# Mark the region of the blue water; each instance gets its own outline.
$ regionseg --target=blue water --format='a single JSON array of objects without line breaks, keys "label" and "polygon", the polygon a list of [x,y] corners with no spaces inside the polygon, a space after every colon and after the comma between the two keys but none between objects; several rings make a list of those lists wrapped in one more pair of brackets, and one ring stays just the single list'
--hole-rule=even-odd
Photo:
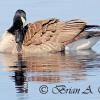
[{"label": "blue water", "polygon": [[[42,100],[51,99],[57,99],[59,100],[63,98],[64,99],[68,98],[74,100],[74,98],[84,100],[84,99],[91,100],[99,100],[100,94],[100,55],[96,54],[96,52],[95,52],[91,50],[88,51],[72,52],[69,54],[66,52],[54,54],[33,56],[12,55],[10,54],[1,54],[0,57],[2,58],[0,61],[1,64],[0,69],[0,80],[1,78],[0,85],[0,97],[4,100],[14,100],[31,100],[36,99],[34,100],[39,100],[44,99]],[[75,94],[71,92],[66,92],[66,89],[71,89],[70,91],[74,91],[72,89],[76,89],[80,89],[80,92]],[[48,89],[44,87],[42,91],[40,87],[43,85],[47,85]],[[64,90],[62,90],[63,86],[60,85],[64,85]],[[58,89],[54,87],[58,86]],[[84,92],[88,94],[86,94],[82,93]],[[88,89],[90,90],[85,90]]]},{"label": "blue water", "polygon": [[[86,100],[99,100],[100,96],[100,63],[100,42],[99,42],[92,48],[93,50],[84,51],[72,52],[68,53],[66,52],[54,54],[46,55],[41,55],[35,56],[37,55],[28,56],[18,55],[4,54],[0,54],[0,100],[54,100],[62,100],[68,99],[73,100],[77,99]],[[12,23],[12,19],[16,10],[18,9],[22,9],[26,11],[27,15],[27,23],[42,19],[56,17],[54,18],[59,18],[62,20],[67,20],[76,18],[80,18],[87,21],[90,24],[100,24],[100,15],[99,11],[100,5],[100,0],[74,0],[76,1],[70,0],[26,0],[28,1],[22,0],[16,0],[18,1],[9,0],[9,2],[5,0],[1,1],[0,2],[0,36],[2,35],[4,31],[10,27]],[[68,91],[75,89],[80,89],[78,95]],[[43,90],[40,88],[42,85],[46,85],[46,87],[42,88]],[[88,94],[86,94],[82,93],[84,92]]]}]

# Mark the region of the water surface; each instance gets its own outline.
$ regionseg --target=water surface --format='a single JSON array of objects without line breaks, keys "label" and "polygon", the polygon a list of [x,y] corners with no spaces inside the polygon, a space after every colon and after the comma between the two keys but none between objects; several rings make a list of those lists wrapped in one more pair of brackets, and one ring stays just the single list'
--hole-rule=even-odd
[{"label": "water surface", "polygon": [[[46,55],[47,54],[39,55],[32,55],[34,56],[26,55],[20,55],[22,54],[17,55],[5,54],[0,54],[0,79],[1,79],[0,84],[0,97],[4,99],[4,100],[8,100],[7,98],[9,98],[9,100],[33,100],[33,99],[38,100],[43,99],[45,100],[49,98],[51,99],[55,99],[53,98],[60,100],[61,98],[65,99],[66,98],[72,99],[74,100],[74,96],[76,98],[81,98],[81,100],[83,100],[82,97],[86,98],[93,100],[96,98],[95,100],[99,100],[98,99],[100,96],[100,94],[98,90],[100,86],[100,55],[95,52],[91,50],[87,50],[89,51],[68,52],[63,52],[54,54],[50,54]],[[60,88],[69,88],[71,89],[76,88],[80,89],[80,90],[79,94],[71,94],[64,91],[58,92],[58,90],[56,90],[55,89],[53,93],[52,90],[53,88],[54,90],[57,85]],[[42,85],[46,85],[48,88],[48,92],[44,94],[43,95],[39,89]],[[91,89],[92,93],[91,94],[90,90],[86,90],[90,85]],[[83,90],[84,91],[88,92],[88,94],[82,94]],[[42,92],[44,91],[45,92],[46,91],[45,87]],[[58,94],[54,94],[55,90],[57,93]]]}]

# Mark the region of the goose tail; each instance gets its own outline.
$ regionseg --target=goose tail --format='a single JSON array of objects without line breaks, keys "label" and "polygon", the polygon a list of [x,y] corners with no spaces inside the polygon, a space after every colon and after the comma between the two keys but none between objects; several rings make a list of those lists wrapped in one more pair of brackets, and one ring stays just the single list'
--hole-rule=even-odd
[{"label": "goose tail", "polygon": [[[100,26],[98,25],[86,25],[85,28],[85,33],[84,31],[85,35],[84,33],[86,39],[92,38],[95,37],[100,37],[100,31],[88,31],[86,30],[93,29],[100,29]],[[80,35],[81,35],[81,34],[80,33]]]},{"label": "goose tail", "polygon": [[98,25],[86,25],[85,28],[85,30],[92,29],[100,29],[100,26]]},{"label": "goose tail", "polygon": [[86,39],[94,37],[100,37],[100,31],[87,31],[86,34],[87,32]]}]

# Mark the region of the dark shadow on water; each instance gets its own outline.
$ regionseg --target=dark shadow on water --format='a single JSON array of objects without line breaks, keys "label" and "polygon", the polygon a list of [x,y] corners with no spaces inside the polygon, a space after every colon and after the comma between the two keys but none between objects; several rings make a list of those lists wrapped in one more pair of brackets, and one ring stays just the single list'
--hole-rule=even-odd
[{"label": "dark shadow on water", "polygon": [[14,80],[17,91],[17,93],[27,93],[28,91],[28,84],[27,80],[26,76],[27,78],[26,73],[26,69],[25,68],[27,67],[25,63],[25,61],[23,61],[22,56],[21,54],[18,54],[18,59],[16,63],[16,66],[9,66],[9,68],[16,68],[18,69],[13,72],[13,76],[11,76],[13,79]]}]

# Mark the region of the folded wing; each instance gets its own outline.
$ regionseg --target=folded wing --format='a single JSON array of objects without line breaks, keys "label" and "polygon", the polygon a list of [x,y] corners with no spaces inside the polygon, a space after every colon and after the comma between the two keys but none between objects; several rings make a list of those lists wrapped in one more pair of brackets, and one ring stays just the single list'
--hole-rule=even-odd
[{"label": "folded wing", "polygon": [[32,44],[37,45],[39,45],[48,41],[56,42],[59,43],[63,43],[65,41],[69,42],[73,40],[72,39],[79,35],[84,29],[84,28],[86,25],[87,24],[83,21],[78,19],[67,21],[66,22],[60,21],[57,19],[50,19],[46,20],[43,20],[28,24],[27,27],[28,27],[25,35],[23,45],[27,46]]}]

